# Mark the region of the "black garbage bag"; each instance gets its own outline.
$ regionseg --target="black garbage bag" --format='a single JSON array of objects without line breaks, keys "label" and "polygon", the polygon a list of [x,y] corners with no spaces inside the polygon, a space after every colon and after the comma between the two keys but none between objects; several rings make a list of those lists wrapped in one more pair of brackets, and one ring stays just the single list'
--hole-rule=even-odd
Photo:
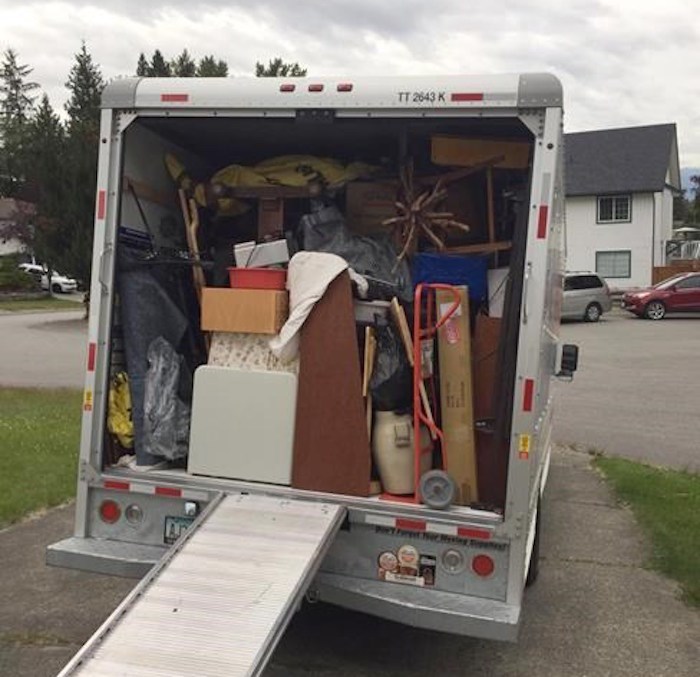
[{"label": "black garbage bag", "polygon": [[375,335],[377,342],[377,354],[370,386],[374,408],[381,411],[392,411],[407,410],[411,407],[413,382],[412,375],[412,370],[405,352],[405,348],[399,333],[393,325],[382,322],[375,327]]},{"label": "black garbage bag", "polygon": [[397,252],[388,234],[369,237],[354,235],[346,226],[344,217],[336,206],[322,206],[315,211],[302,217],[300,223],[301,240],[303,249],[310,251],[318,251],[332,253],[342,257],[355,272],[367,278],[369,285],[368,298],[372,300],[389,300],[395,296],[406,302],[411,302],[413,293],[410,271],[405,259],[397,266]]}]

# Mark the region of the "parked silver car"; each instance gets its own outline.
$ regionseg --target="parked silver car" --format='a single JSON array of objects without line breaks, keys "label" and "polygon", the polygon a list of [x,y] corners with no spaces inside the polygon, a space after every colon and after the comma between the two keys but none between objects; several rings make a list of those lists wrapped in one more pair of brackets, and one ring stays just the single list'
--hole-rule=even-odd
[{"label": "parked silver car", "polygon": [[605,280],[595,273],[589,272],[567,272],[564,277],[564,287],[562,311],[562,319],[577,319],[592,322],[597,322],[603,314],[610,311],[612,307],[612,302],[609,288]]},{"label": "parked silver car", "polygon": [[[77,281],[56,271],[52,271],[51,280],[51,285],[53,293],[68,293],[76,291],[78,286]],[[40,264],[22,263],[18,267],[25,272],[32,275],[39,280],[43,290],[48,291],[49,287],[49,277],[46,267]]]}]

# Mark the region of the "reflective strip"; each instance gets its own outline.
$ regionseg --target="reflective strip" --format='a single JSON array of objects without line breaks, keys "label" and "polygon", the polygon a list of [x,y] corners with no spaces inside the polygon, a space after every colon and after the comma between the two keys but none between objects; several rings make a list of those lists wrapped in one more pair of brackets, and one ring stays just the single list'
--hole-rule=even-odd
[{"label": "reflective strip", "polygon": [[89,373],[95,370],[96,354],[96,342],[90,342],[88,346],[88,352],[87,369]]},{"label": "reflective strip", "polygon": [[106,192],[107,191],[103,190],[98,191],[97,214],[97,219],[102,221],[105,217],[106,211]]},{"label": "reflective strip", "polygon": [[477,527],[468,527],[425,520],[416,520],[404,518],[397,518],[378,515],[365,515],[365,523],[371,525],[387,527],[405,531],[424,532],[464,538],[484,540],[490,540],[492,536],[492,532],[488,529]]},{"label": "reflective strip", "polygon": [[537,239],[544,239],[547,233],[548,217],[548,205],[540,205],[539,209],[537,231]]},{"label": "reflective strip", "polygon": [[148,484],[143,484],[135,482],[128,482],[112,480],[105,480],[102,485],[106,489],[110,489],[158,496],[180,498],[187,500],[204,501],[209,501],[209,496],[206,492],[194,490],[184,489],[168,486],[160,486]]},{"label": "reflective strip", "polygon": [[484,101],[484,93],[451,93],[451,101],[454,102]]},{"label": "reflective strip", "polygon": [[189,102],[189,95],[185,93],[168,93],[166,94],[161,94],[161,102]]},{"label": "reflective strip", "polygon": [[533,407],[534,393],[534,379],[525,379],[523,389],[523,402],[522,407],[524,412],[531,412]]}]

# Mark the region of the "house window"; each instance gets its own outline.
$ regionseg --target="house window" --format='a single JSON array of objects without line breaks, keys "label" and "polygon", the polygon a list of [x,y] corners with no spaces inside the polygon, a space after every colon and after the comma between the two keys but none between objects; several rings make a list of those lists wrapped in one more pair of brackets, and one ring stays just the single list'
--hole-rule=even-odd
[{"label": "house window", "polygon": [[602,196],[597,198],[597,223],[631,222],[631,195],[615,195],[613,196]]},{"label": "house window", "polygon": [[596,272],[605,278],[627,278],[631,277],[631,250],[620,250],[618,251],[604,251],[596,252]]}]

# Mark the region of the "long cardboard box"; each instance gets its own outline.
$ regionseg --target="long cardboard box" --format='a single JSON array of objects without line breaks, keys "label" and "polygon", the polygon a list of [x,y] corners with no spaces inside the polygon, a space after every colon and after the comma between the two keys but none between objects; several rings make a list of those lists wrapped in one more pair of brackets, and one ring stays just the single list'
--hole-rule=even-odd
[{"label": "long cardboard box", "polygon": [[208,287],[203,289],[201,313],[201,328],[205,331],[237,332],[265,334],[277,334],[288,317],[288,292],[275,290],[237,289]]},{"label": "long cardboard box", "polygon": [[499,168],[522,169],[527,167],[529,162],[530,146],[526,141],[508,141],[477,139],[443,135],[434,135],[432,139],[431,155],[432,162],[438,165],[459,166],[469,166],[481,163],[495,157],[503,156],[502,160],[494,165]]},{"label": "long cardboard box", "polygon": [[[438,356],[440,380],[441,410],[441,427],[444,433],[447,471],[457,484],[459,504],[466,505],[478,501],[478,487],[473,408],[472,381],[471,346],[468,293],[466,287],[457,287],[460,303],[455,313],[438,331]],[[437,290],[437,305],[441,319],[454,304],[454,297],[449,290]]]}]

